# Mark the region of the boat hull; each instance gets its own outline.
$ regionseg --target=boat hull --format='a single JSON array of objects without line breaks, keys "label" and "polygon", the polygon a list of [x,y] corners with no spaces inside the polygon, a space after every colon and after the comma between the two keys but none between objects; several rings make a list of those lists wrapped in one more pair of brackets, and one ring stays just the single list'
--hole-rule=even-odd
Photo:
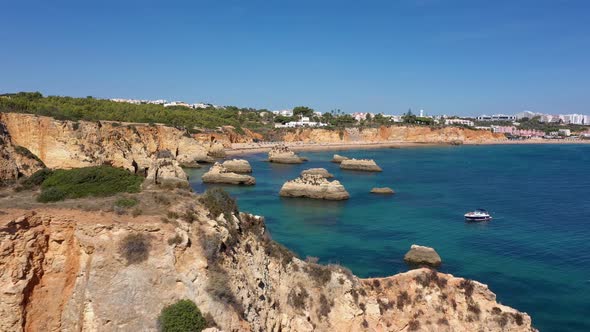
[{"label": "boat hull", "polygon": [[492,217],[490,216],[475,216],[471,217],[469,216],[465,216],[465,220],[468,221],[472,221],[476,222],[477,221],[487,221],[492,220]]}]

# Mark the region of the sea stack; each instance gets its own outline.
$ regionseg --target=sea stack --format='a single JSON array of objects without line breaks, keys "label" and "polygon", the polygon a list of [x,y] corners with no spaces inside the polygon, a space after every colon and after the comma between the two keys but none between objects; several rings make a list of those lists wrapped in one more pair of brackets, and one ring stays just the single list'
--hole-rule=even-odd
[{"label": "sea stack", "polygon": [[317,175],[321,176],[325,178],[331,178],[335,177],[324,168],[312,168],[310,169],[304,170],[301,172],[301,176],[308,174],[309,175]]},{"label": "sea stack", "polygon": [[280,145],[274,147],[269,151],[268,156],[270,162],[287,164],[298,164],[302,163],[308,159],[300,157],[287,147],[288,146]]},{"label": "sea stack", "polygon": [[247,160],[239,159],[234,159],[230,160],[225,160],[222,164],[226,169],[227,171],[237,173],[252,173],[252,169],[251,166]]},{"label": "sea stack", "polygon": [[304,197],[316,199],[333,200],[345,200],[349,198],[349,194],[344,187],[339,181],[329,181],[320,175],[315,175],[305,174],[298,178],[287,182],[284,184],[280,191],[280,196],[287,197]]},{"label": "sea stack", "polygon": [[350,159],[350,158],[336,154],[334,154],[332,161],[334,163],[341,163],[342,161]]},{"label": "sea stack", "polygon": [[417,266],[428,265],[426,266],[436,267],[440,266],[442,261],[438,254],[433,248],[419,245],[413,244],[410,250],[406,253],[404,257],[404,261],[410,265]]},{"label": "sea stack", "polygon": [[370,192],[375,194],[390,195],[394,194],[395,193],[394,190],[388,187],[384,187],[378,188],[380,187],[374,187]]},{"label": "sea stack", "polygon": [[247,185],[253,185],[256,183],[255,178],[249,175],[239,174],[232,172],[228,171],[223,165],[219,163],[215,163],[209,170],[209,171],[202,176],[203,183],[222,183],[226,184]]},{"label": "sea stack", "polygon": [[374,172],[381,172],[382,170],[375,162],[374,160],[362,159],[350,159],[344,160],[340,163],[340,169],[351,170],[361,171]]}]

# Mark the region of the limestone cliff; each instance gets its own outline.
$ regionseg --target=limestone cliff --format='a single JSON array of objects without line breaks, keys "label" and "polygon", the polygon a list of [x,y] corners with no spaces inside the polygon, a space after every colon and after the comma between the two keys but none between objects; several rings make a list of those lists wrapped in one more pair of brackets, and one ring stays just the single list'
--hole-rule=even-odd
[{"label": "limestone cliff", "polygon": [[0,123],[8,134],[13,145],[21,146],[27,149],[39,158],[50,168],[72,168],[108,164],[137,172],[145,172],[153,162],[158,151],[170,151],[173,157],[182,165],[188,166],[200,161],[213,162],[211,155],[213,151],[223,150],[223,146],[216,141],[201,142],[192,137],[187,137],[183,131],[175,128],[157,125],[137,124],[124,124],[112,122],[62,121],[47,117],[14,113],[0,113]]},{"label": "limestone cliff", "polygon": [[311,142],[326,143],[357,142],[405,142],[428,143],[450,143],[454,141],[461,141],[467,143],[478,143],[505,140],[504,135],[491,133],[490,131],[468,129],[456,127],[447,127],[436,129],[420,126],[393,126],[387,127],[383,126],[379,128],[369,128],[365,129],[353,128],[344,129],[340,131],[323,129],[300,129],[284,134],[284,140],[288,142]]},{"label": "limestone cliff", "polygon": [[[287,250],[268,238],[263,218],[229,211],[217,216],[201,204],[194,195],[179,192],[178,196],[157,199],[167,205],[161,208],[172,220],[156,215],[127,216],[104,212],[38,207],[28,211],[5,208],[0,200],[0,257],[0,331],[156,331],[159,311],[179,299],[191,299],[225,331],[403,331],[414,330],[437,331],[533,331],[529,315],[497,303],[494,294],[483,284],[424,269],[420,269],[385,278],[359,279],[342,267],[321,265],[296,258]],[[149,241],[147,257],[142,261],[130,263],[124,254],[122,242],[128,234],[136,234]],[[174,192],[154,192],[153,195],[174,195]]]}]

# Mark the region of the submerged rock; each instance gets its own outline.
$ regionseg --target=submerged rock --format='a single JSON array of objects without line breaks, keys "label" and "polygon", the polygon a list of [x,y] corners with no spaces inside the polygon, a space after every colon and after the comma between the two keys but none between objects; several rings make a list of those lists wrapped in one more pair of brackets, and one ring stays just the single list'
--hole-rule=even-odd
[{"label": "submerged rock", "polygon": [[345,160],[349,160],[350,158],[336,154],[334,154],[332,161],[334,163],[340,163]]},{"label": "submerged rock", "polygon": [[321,176],[325,178],[331,178],[335,177],[324,168],[312,168],[310,169],[304,170],[301,172],[301,176],[308,174],[311,175],[317,175]]},{"label": "submerged rock", "polygon": [[426,265],[434,267],[440,266],[442,262],[440,257],[436,251],[433,248],[419,245],[413,244],[410,250],[405,254],[404,259],[405,262],[411,265]]},{"label": "submerged rock", "polygon": [[287,147],[283,145],[273,147],[270,152],[269,150],[268,156],[270,162],[278,163],[291,164],[298,164],[302,163],[308,159],[300,157]]},{"label": "submerged rock", "polygon": [[374,160],[362,159],[350,159],[346,160],[343,160],[340,165],[340,169],[353,170],[361,171],[376,172],[381,172],[382,170],[375,162]]},{"label": "submerged rock", "polygon": [[226,169],[226,170],[230,172],[241,173],[252,173],[252,169],[251,166],[247,160],[239,159],[233,159],[231,160],[227,160],[222,163],[222,164]]},{"label": "submerged rock", "polygon": [[305,174],[298,178],[287,182],[283,185],[280,191],[280,196],[287,197],[304,197],[316,199],[335,200],[345,200],[349,198],[349,194],[344,187],[339,181],[329,181],[320,175],[315,175]]},{"label": "submerged rock", "polygon": [[380,187],[382,188],[374,187],[376,188],[371,188],[373,189],[369,192],[376,194],[386,194],[390,195],[395,193],[394,190],[388,187]]},{"label": "submerged rock", "polygon": [[209,171],[202,176],[203,183],[222,183],[226,184],[247,185],[253,185],[256,183],[255,178],[249,175],[239,174],[232,172],[228,171],[223,165],[219,163],[215,163],[209,170]]}]

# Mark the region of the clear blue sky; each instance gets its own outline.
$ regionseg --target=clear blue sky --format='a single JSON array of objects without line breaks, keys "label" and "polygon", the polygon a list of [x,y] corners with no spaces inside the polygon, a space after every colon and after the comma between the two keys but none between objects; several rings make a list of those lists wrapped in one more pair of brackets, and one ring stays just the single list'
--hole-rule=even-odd
[{"label": "clear blue sky", "polygon": [[590,0],[425,0],[343,1],[300,0],[296,1],[220,0],[176,2],[126,1],[34,1],[4,1],[0,11],[0,92],[39,91],[45,94],[80,96],[141,98],[212,102],[217,104],[279,109],[305,104],[323,112],[338,108],[346,112],[363,111],[393,113],[423,109],[432,114],[476,115],[482,113],[514,113],[525,109],[551,113],[590,113]]}]

